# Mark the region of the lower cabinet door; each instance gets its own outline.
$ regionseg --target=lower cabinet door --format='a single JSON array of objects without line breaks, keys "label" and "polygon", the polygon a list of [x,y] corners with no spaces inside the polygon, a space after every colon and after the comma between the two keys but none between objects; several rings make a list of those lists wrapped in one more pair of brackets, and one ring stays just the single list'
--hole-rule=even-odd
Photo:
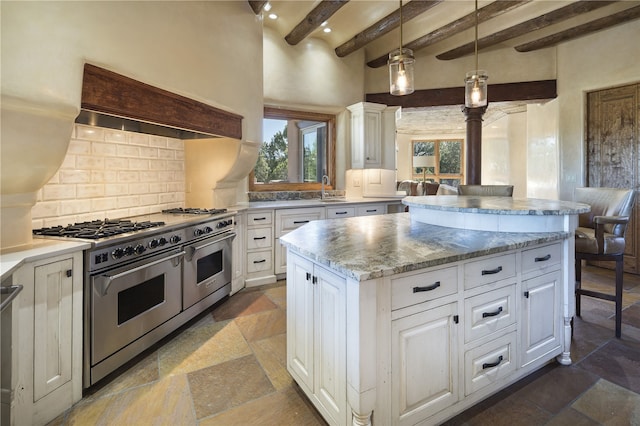
[{"label": "lower cabinet door", "polygon": [[560,271],[551,273],[523,281],[522,316],[522,357],[521,366],[525,366],[558,349],[561,342],[561,317],[560,313],[562,296],[561,289],[562,276]]},{"label": "lower cabinet door", "polygon": [[395,423],[402,425],[412,425],[454,404],[459,400],[458,353],[458,344],[457,303],[452,303],[392,321],[392,415]]}]

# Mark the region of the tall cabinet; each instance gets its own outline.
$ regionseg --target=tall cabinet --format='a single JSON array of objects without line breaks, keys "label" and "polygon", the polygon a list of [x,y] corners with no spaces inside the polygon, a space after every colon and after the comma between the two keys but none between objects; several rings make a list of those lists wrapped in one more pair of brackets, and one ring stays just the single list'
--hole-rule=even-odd
[{"label": "tall cabinet", "polygon": [[351,114],[351,169],[381,169],[396,170],[395,150],[396,116],[399,107],[391,107],[381,104],[361,102],[347,107]]}]

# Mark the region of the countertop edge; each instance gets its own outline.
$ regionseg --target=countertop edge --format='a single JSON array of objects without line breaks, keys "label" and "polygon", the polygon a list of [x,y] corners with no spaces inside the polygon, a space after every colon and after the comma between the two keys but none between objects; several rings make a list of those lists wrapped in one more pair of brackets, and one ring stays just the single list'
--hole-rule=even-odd
[{"label": "countertop edge", "polygon": [[36,241],[28,246],[3,250],[0,254],[0,262],[1,276],[0,280],[4,280],[10,276],[21,266],[25,263],[32,262],[48,258],[73,252],[85,250],[91,247],[91,243],[83,242],[44,240],[45,239]]}]

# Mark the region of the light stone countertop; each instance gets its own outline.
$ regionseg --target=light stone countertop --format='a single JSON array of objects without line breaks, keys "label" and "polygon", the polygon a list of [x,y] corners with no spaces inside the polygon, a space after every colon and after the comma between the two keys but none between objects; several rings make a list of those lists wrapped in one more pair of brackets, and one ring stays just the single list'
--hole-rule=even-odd
[{"label": "light stone countertop", "polygon": [[430,225],[410,220],[409,212],[385,215],[313,221],[281,237],[280,242],[317,262],[356,280],[362,281],[440,265],[477,257],[568,238],[571,234],[566,232],[516,233],[466,230]]},{"label": "light stone countertop", "polygon": [[11,249],[5,249],[0,254],[0,261],[1,281],[12,275],[14,271],[26,262],[31,262],[64,254],[88,249],[91,245],[85,242],[61,241],[34,238],[32,243],[28,245]]},{"label": "light stone countertop", "polygon": [[565,201],[541,199],[485,196],[470,196],[442,195],[440,196],[406,196],[401,202],[413,209],[426,209],[451,212],[478,213],[498,215],[575,215],[590,211],[590,205]]},{"label": "light stone countertop", "polygon": [[285,200],[269,201],[259,201],[239,203],[230,207],[231,210],[240,211],[246,210],[269,209],[297,208],[310,207],[324,207],[339,206],[351,204],[380,203],[391,203],[396,202],[400,203],[406,196],[402,195],[403,196],[391,197],[367,198],[356,198],[330,197],[325,200],[335,200],[333,201],[324,201],[318,198],[312,199]]}]

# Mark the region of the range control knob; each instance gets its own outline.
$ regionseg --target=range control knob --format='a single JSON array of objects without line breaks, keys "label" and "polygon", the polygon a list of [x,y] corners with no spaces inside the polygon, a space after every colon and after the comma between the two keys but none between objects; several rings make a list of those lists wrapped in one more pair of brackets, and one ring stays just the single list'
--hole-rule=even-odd
[{"label": "range control knob", "polygon": [[225,221],[220,221],[222,222],[217,223],[216,228],[220,229],[225,227],[226,226],[227,226]]},{"label": "range control knob", "polygon": [[113,259],[119,259],[123,257],[124,255],[124,250],[121,248],[117,248],[113,250],[111,254]]},{"label": "range control knob", "polygon": [[145,252],[146,250],[146,249],[142,244],[138,244],[134,249],[135,253],[139,255]]},{"label": "range control knob", "polygon": [[204,230],[199,228],[198,228],[194,230],[194,236],[198,237],[203,235],[204,234]]},{"label": "range control knob", "polygon": [[161,246],[161,247],[167,244],[168,241],[167,240],[165,237],[161,237],[158,241],[159,246]]},{"label": "range control knob", "polygon": [[125,256],[129,256],[134,254],[134,247],[132,246],[127,246],[124,250],[124,254]]},{"label": "range control knob", "polygon": [[174,235],[170,237],[170,243],[175,244],[181,241],[181,237],[178,235]]},{"label": "range control knob", "polygon": [[153,240],[149,241],[148,246],[149,248],[153,249],[159,246],[160,243],[158,239],[151,239]]},{"label": "range control knob", "polygon": [[211,227],[207,226],[204,229],[204,233],[207,234],[211,233],[214,230]]}]

